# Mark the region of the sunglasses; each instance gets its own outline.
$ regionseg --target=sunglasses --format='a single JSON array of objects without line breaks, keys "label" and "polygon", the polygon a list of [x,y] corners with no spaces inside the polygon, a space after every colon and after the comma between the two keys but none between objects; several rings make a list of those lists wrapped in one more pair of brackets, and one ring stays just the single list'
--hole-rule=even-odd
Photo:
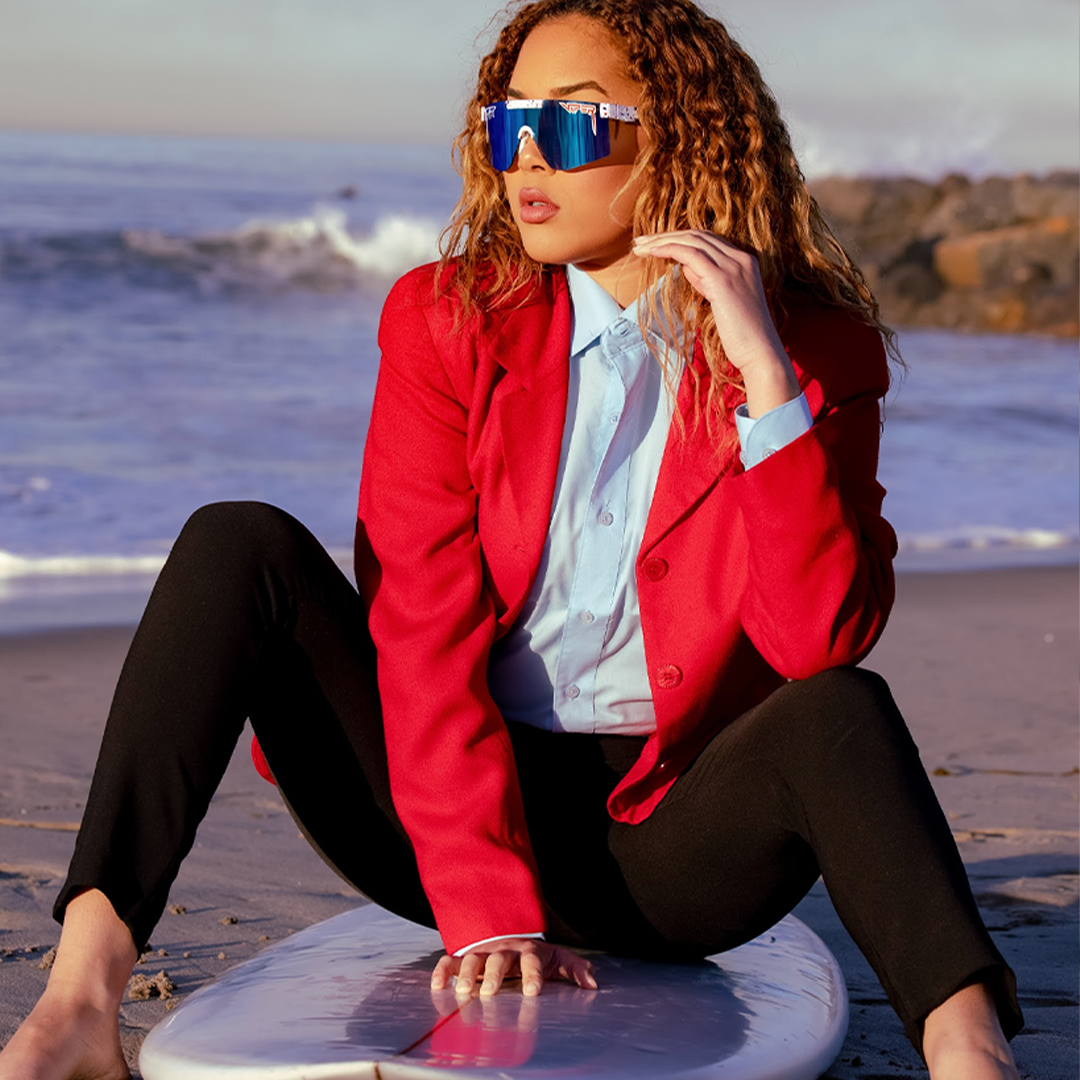
[{"label": "sunglasses", "polygon": [[550,167],[556,170],[570,170],[603,158],[611,154],[610,121],[637,122],[636,107],[615,104],[549,99],[509,99],[482,107],[492,165],[499,172],[510,169],[525,136],[531,138]]}]

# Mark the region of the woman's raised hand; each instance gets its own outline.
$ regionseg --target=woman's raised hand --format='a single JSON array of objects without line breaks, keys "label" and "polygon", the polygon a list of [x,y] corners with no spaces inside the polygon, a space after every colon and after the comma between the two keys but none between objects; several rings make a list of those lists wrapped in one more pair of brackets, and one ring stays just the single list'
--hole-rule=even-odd
[{"label": "woman's raised hand", "polygon": [[559,979],[571,982],[585,989],[597,989],[597,984],[591,963],[570,950],[535,939],[501,939],[484,945],[460,957],[445,955],[438,962],[432,974],[431,985],[432,990],[444,990],[452,976],[457,976],[456,994],[471,995],[476,983],[480,981],[480,995],[496,994],[506,978],[521,977],[523,995],[534,996],[540,993],[544,981]]},{"label": "woman's raised hand", "polygon": [[758,417],[768,410],[797,397],[801,391],[795,373],[784,349],[768,308],[756,257],[734,246],[713,233],[701,230],[683,230],[634,237],[634,254],[670,259],[679,263],[688,283],[709,301],[726,357],[742,374],[751,417]]}]

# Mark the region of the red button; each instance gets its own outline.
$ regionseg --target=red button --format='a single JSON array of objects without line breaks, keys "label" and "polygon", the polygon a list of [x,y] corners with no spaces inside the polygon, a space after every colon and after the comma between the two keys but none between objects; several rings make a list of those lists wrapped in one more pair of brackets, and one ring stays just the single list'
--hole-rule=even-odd
[{"label": "red button", "polygon": [[657,685],[663,689],[669,689],[677,687],[681,682],[684,675],[679,667],[674,665],[667,665],[658,669],[657,674]]},{"label": "red button", "polygon": [[643,565],[643,571],[647,580],[655,582],[659,581],[665,577],[668,571],[668,564],[663,558],[648,558]]}]

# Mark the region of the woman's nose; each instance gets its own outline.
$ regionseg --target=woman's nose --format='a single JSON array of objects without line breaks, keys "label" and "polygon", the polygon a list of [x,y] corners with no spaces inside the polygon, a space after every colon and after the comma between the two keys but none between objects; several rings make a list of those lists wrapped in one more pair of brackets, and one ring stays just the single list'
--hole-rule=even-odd
[{"label": "woman's nose", "polygon": [[518,144],[517,163],[522,170],[536,170],[549,172],[553,171],[544,158],[530,132],[526,131],[522,135]]}]

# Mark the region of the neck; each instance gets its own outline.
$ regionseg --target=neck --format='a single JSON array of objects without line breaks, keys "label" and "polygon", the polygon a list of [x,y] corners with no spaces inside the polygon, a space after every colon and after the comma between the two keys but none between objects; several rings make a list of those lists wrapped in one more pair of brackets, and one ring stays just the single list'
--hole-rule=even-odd
[{"label": "neck", "polygon": [[644,261],[631,252],[608,264],[590,263],[576,263],[575,265],[605,290],[623,308],[629,306],[642,292],[644,285]]}]

